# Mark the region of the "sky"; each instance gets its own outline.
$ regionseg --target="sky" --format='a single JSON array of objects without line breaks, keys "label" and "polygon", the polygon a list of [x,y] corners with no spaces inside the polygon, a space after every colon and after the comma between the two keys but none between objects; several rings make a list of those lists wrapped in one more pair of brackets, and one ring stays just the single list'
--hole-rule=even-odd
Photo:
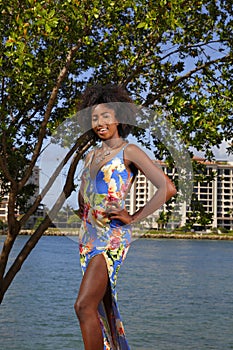
[{"label": "sky", "polygon": [[215,147],[213,148],[216,159],[217,160],[226,160],[230,162],[233,162],[233,154],[229,155],[228,156],[227,151],[226,149],[228,145],[229,144],[225,141],[221,144],[220,148]]}]

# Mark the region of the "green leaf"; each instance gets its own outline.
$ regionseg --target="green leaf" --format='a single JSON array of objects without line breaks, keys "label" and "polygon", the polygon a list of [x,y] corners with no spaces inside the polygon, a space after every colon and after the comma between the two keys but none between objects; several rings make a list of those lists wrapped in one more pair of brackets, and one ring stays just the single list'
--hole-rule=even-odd
[{"label": "green leaf", "polygon": [[143,22],[140,22],[137,26],[138,29],[147,27],[147,23]]}]

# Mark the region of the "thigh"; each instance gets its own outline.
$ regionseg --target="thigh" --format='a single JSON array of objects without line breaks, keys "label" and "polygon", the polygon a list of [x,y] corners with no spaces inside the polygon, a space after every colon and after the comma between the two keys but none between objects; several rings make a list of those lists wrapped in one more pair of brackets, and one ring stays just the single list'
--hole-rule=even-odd
[{"label": "thigh", "polygon": [[88,265],[83,277],[80,287],[78,298],[78,302],[86,302],[90,305],[95,306],[93,307],[98,307],[99,303],[103,298],[106,292],[108,285],[109,280],[106,262],[104,257],[101,253],[92,258]]}]

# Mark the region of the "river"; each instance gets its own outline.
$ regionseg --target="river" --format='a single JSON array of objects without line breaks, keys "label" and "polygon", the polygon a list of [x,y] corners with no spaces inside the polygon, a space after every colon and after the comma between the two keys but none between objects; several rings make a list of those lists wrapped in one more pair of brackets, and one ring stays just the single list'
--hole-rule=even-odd
[{"label": "river", "polygon": [[[126,259],[119,273],[118,286],[118,300],[128,340],[132,350],[224,350],[233,349],[233,241],[184,240],[162,239],[138,239],[133,243]],[[2,350],[83,350],[81,335],[73,307],[77,294],[81,278],[76,238],[47,236],[42,238],[25,263],[8,291],[0,308],[0,337]],[[12,259],[28,237],[20,236],[17,241],[11,259]],[[4,239],[0,236],[0,243]]]}]

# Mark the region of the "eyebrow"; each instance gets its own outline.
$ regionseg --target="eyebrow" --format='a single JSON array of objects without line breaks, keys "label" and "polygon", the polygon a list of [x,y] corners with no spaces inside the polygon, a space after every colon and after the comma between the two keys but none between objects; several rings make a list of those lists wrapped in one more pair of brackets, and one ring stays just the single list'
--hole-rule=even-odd
[{"label": "eyebrow", "polygon": [[[101,115],[108,114],[110,113],[108,112],[105,112],[101,113]],[[97,114],[92,114],[92,117],[95,116],[99,115]]]}]

